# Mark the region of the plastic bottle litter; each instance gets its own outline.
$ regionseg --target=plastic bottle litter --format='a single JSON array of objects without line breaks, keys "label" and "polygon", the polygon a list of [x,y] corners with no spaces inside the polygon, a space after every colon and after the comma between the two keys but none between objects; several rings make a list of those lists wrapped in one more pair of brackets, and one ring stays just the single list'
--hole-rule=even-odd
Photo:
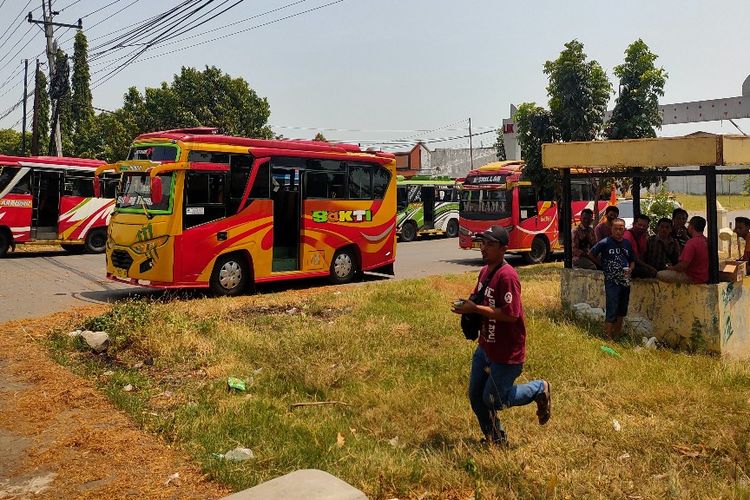
[{"label": "plastic bottle litter", "polygon": [[622,429],[622,427],[619,421],[615,419],[612,420],[612,425],[613,429],[617,432],[620,432]]},{"label": "plastic bottle litter", "polygon": [[224,460],[237,461],[243,461],[252,459],[256,458],[252,450],[247,448],[238,447],[224,454],[223,457]]},{"label": "plastic bottle litter", "polygon": [[600,346],[601,351],[613,357],[618,358],[622,358],[622,356],[616,351],[614,349],[604,345]]}]

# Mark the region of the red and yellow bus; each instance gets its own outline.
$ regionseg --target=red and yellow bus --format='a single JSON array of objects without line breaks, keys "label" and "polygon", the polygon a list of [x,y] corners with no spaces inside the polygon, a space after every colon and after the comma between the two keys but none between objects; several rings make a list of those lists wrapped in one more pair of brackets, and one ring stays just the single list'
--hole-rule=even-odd
[{"label": "red and yellow bus", "polygon": [[[531,183],[522,179],[523,161],[494,162],[469,172],[463,183],[459,213],[459,245],[463,249],[478,248],[474,236],[494,225],[499,225],[508,229],[510,237],[508,253],[521,253],[528,263],[538,263],[547,260],[553,251],[562,251],[562,243],[559,239],[559,219],[557,202],[538,199],[537,192]],[[598,197],[590,183],[583,181],[572,181],[572,211],[574,222],[579,221],[581,211],[585,208],[595,209],[594,202]],[[600,212],[609,204],[609,197],[597,200],[597,207]]]},{"label": "red and yellow bus", "polygon": [[366,270],[393,274],[396,248],[396,179],[394,155],[387,153],[361,151],[358,146],[307,141],[264,140],[218,135],[215,129],[201,127],[149,133],[136,138],[126,161],[100,168],[100,173],[110,168],[121,174],[116,206],[109,228],[106,258],[108,278],[136,285],[167,288],[180,287],[208,287],[218,294],[237,295],[257,283],[298,278],[329,276],[336,283],[349,282]]},{"label": "red and yellow bus", "polygon": [[0,258],[18,244],[59,244],[68,251],[74,252],[87,251],[93,253],[105,252],[106,228],[114,206],[114,183],[108,182],[104,183],[104,197],[94,197],[93,180],[96,168],[106,163],[98,160],[60,157],[30,157],[0,156]]}]

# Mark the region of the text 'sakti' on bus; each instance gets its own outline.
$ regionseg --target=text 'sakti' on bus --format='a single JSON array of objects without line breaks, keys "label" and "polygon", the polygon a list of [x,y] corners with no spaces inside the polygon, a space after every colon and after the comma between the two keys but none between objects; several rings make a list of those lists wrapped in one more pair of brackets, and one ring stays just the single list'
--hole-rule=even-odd
[{"label": "text 'sakti' on bus", "polygon": [[236,295],[256,283],[297,278],[329,276],[335,283],[349,282],[365,270],[392,274],[396,248],[396,181],[394,156],[388,153],[361,151],[357,146],[308,141],[264,140],[219,135],[210,127],[149,133],[136,138],[126,161],[100,168],[100,173],[110,168],[122,174],[107,242],[107,276],[111,279],[153,287],[209,287],[219,294]]},{"label": "text 'sakti' on bus", "polygon": [[[478,248],[475,235],[494,225],[504,226],[509,232],[510,239],[508,253],[521,253],[528,263],[538,263],[547,260],[553,251],[561,251],[563,242],[559,238],[559,221],[558,204],[554,201],[540,200],[534,185],[522,179],[523,162],[518,160],[491,163],[469,172],[462,185],[460,211],[459,245],[463,249]],[[572,187],[572,206],[573,222],[580,220],[580,212],[586,208],[595,209],[595,201],[600,212],[609,204],[610,196],[598,197],[593,186],[585,180],[579,180]]]},{"label": "text 'sakti' on bus", "polygon": [[414,241],[418,235],[429,234],[446,234],[449,238],[458,236],[459,220],[459,194],[457,182],[447,177],[423,176],[415,176],[409,179],[405,179],[399,176],[397,184],[397,233],[403,241]]},{"label": "text 'sakti' on bus", "polygon": [[59,244],[68,251],[98,253],[105,252],[106,228],[114,206],[114,193],[116,182],[111,178],[104,177],[100,197],[94,197],[93,181],[96,168],[105,162],[87,159],[60,157],[30,157],[0,156],[0,257],[17,244]]}]

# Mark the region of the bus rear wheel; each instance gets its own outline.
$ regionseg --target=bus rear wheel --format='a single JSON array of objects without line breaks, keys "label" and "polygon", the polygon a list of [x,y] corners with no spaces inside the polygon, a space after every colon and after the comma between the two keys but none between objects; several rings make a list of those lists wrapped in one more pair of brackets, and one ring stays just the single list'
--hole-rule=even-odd
[{"label": "bus rear wheel", "polygon": [[543,263],[547,258],[549,251],[548,244],[544,237],[540,236],[537,236],[532,240],[531,251],[524,253],[524,258],[527,263],[534,264]]},{"label": "bus rear wheel", "polygon": [[330,272],[330,280],[335,284],[341,284],[348,283],[354,280],[358,273],[358,267],[356,257],[352,249],[342,249],[336,252],[331,263]]},{"label": "bus rear wheel", "polygon": [[0,228],[0,257],[4,257],[7,253],[10,246],[11,241],[8,232]]},{"label": "bus rear wheel", "polygon": [[106,249],[107,236],[105,228],[98,228],[89,232],[86,237],[84,246],[87,253],[103,253]]},{"label": "bus rear wheel", "polygon": [[404,223],[401,229],[400,234],[402,241],[410,242],[415,240],[417,235],[417,231],[416,224],[412,221],[408,221]]},{"label": "bus rear wheel", "polygon": [[217,295],[230,296],[235,296],[240,294],[246,289],[249,277],[249,272],[247,264],[240,253],[221,256],[217,259],[211,276],[209,282],[210,289]]},{"label": "bus rear wheel", "polygon": [[457,220],[455,219],[451,219],[450,221],[449,219],[446,229],[446,235],[451,238],[456,237],[458,236],[459,228],[459,224]]}]

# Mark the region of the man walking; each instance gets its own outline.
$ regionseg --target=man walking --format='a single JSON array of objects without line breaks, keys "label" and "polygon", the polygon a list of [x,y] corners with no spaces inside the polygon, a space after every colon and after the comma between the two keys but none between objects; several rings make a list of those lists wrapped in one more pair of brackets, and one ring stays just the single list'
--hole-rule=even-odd
[{"label": "man walking", "polygon": [[612,235],[602,240],[593,247],[590,254],[600,265],[604,273],[604,280],[606,301],[605,322],[605,333],[608,338],[612,339],[620,336],[624,318],[627,314],[630,292],[630,276],[633,270],[635,259],[632,247],[628,241],[624,239],[625,227],[624,220],[617,218],[612,222]]},{"label": "man walking", "polygon": [[486,265],[481,269],[478,281],[472,296],[481,298],[476,303],[470,300],[460,301],[454,304],[452,311],[458,314],[477,314],[481,316],[481,323],[478,346],[474,352],[469,383],[469,399],[487,443],[503,446],[507,445],[507,435],[497,415],[500,410],[509,407],[526,405],[536,401],[538,421],[542,426],[549,420],[551,413],[551,401],[550,384],[542,379],[523,384],[513,384],[517,377],[521,374],[525,360],[525,319],[521,299],[521,289],[518,274],[504,259],[509,240],[508,230],[499,226],[493,226],[488,230],[478,235],[482,256]]}]

